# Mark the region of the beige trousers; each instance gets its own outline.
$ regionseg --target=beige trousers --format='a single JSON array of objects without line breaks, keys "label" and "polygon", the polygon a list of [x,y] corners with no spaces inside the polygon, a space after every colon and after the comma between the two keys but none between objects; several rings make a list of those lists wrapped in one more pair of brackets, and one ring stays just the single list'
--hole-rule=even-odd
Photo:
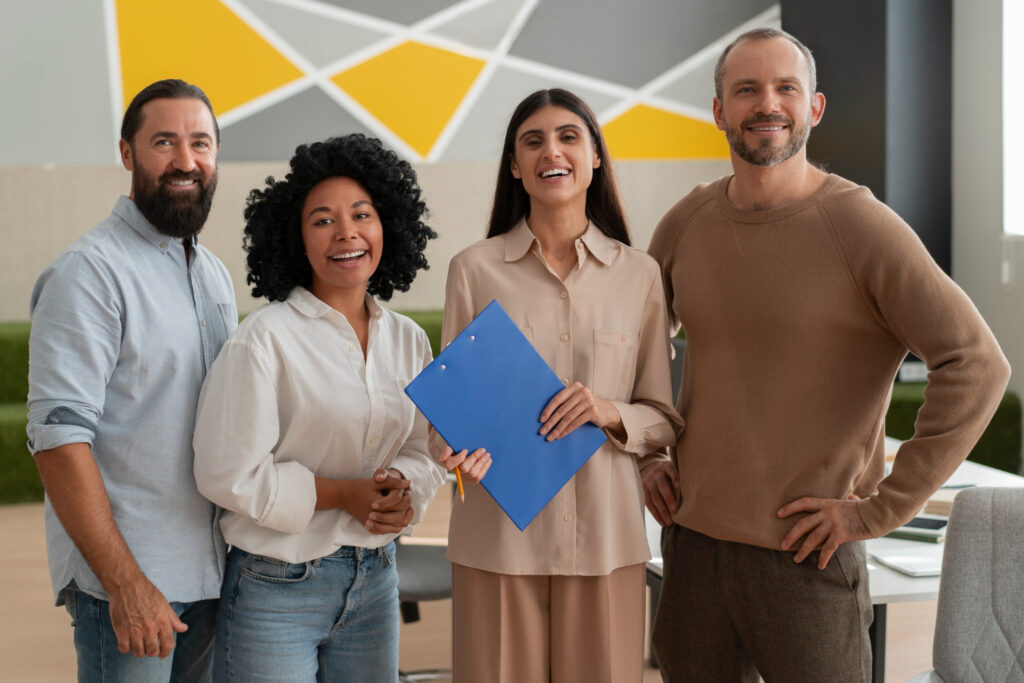
[{"label": "beige trousers", "polygon": [[620,568],[605,576],[511,575],[494,573],[453,564],[453,683],[640,683],[642,679],[645,626],[645,565],[639,564]]}]

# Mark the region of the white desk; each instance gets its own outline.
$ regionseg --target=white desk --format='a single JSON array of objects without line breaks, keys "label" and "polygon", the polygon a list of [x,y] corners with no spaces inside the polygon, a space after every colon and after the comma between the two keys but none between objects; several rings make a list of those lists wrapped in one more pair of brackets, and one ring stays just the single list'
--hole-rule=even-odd
[{"label": "white desk", "polygon": [[[874,621],[870,632],[873,654],[873,681],[884,680],[886,605],[895,602],[934,600],[938,596],[940,577],[911,577],[878,564],[869,557],[868,561],[870,593],[874,607]],[[953,487],[979,486],[996,487],[1024,487],[1024,478],[969,461],[964,461],[948,481],[946,486]],[[647,536],[652,558],[647,564],[647,584],[652,588],[651,625],[659,594],[663,567],[660,550],[660,540],[661,528],[650,514],[646,512]],[[868,554],[874,549],[904,547],[920,542],[889,538],[880,538],[867,541]]]}]

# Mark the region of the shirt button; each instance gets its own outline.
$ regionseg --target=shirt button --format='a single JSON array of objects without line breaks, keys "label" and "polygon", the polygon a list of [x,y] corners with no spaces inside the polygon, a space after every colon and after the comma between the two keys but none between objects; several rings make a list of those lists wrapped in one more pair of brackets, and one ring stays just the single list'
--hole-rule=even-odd
[{"label": "shirt button", "polygon": [[567,514],[564,516],[564,520],[567,522],[568,522],[572,521],[573,517],[573,515],[571,514]]},{"label": "shirt button", "polygon": [[206,326],[206,322],[205,320],[201,320],[201,326],[204,327]]},{"label": "shirt button", "polygon": [[560,291],[560,298],[563,299],[563,300],[568,298],[568,294],[566,291],[562,291],[561,293]]},{"label": "shirt button", "polygon": [[162,242],[161,241],[160,246],[162,249],[166,249],[167,248],[167,244],[166,242]]},{"label": "shirt button", "polygon": [[370,437],[369,442],[369,443],[373,444],[377,443],[378,439],[374,436],[375,437]]},{"label": "shirt button", "polygon": [[626,342],[627,338],[624,334],[622,337],[621,335],[621,342],[624,343]]},{"label": "shirt button", "polygon": [[354,346],[352,345],[351,344],[348,348],[348,349],[350,352],[354,352],[356,350]]},{"label": "shirt button", "polygon": [[564,377],[562,377],[561,380],[563,384],[567,386],[570,383],[568,378]]},{"label": "shirt button", "polygon": [[563,333],[564,334],[561,334],[559,338],[561,342],[567,342],[568,340],[568,335]]}]

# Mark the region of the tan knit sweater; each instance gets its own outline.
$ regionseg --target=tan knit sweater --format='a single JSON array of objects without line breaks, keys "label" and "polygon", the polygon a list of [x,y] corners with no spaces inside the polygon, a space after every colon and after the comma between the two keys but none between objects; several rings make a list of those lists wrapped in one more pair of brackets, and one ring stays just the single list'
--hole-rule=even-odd
[{"label": "tan knit sweater", "polygon": [[[851,492],[863,498],[858,510],[873,534],[881,536],[910,518],[966,457],[990,419],[1006,387],[1010,368],[991,332],[965,293],[938,268],[912,230],[865,188],[832,174],[813,196],[796,204],[765,211],[742,211],[729,204],[724,193],[730,177],[699,186],[669,210],[657,228],[648,251],[660,262],[671,316],[686,330],[687,342],[678,410],[686,422],[676,453],[683,502],[673,517],[679,524],[716,538],[775,548],[799,517],[777,519],[777,508],[803,496],[846,498]],[[929,381],[914,437],[901,446],[889,477],[884,477],[884,420],[894,376],[908,348],[927,363]]]}]

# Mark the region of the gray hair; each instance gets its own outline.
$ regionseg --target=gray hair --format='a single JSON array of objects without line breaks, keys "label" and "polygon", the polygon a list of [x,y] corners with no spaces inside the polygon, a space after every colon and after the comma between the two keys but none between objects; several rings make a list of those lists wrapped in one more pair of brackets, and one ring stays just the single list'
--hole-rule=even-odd
[{"label": "gray hair", "polygon": [[809,73],[809,90],[811,94],[815,93],[817,88],[816,64],[810,49],[799,40],[787,32],[780,29],[765,27],[750,30],[740,35],[724,49],[715,66],[714,77],[715,90],[717,98],[721,101],[723,96],[723,79],[724,63],[726,58],[733,48],[742,42],[782,38],[788,40],[799,49],[804,56],[808,65]]}]

